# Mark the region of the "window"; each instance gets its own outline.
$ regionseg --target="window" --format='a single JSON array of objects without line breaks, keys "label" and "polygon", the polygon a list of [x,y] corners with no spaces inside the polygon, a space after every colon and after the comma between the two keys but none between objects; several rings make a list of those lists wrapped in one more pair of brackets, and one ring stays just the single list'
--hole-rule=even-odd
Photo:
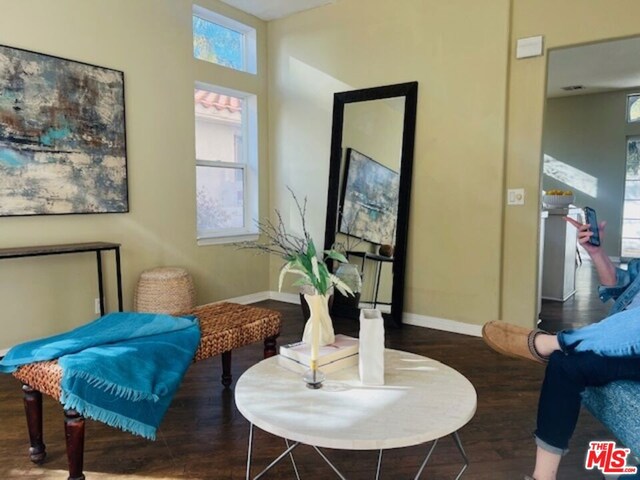
[{"label": "window", "polygon": [[627,121],[630,123],[636,122],[640,122],[640,94],[633,94],[627,96]]},{"label": "window", "polygon": [[248,26],[198,6],[193,5],[193,46],[195,58],[245,72],[256,74],[256,30]]},{"label": "window", "polygon": [[194,91],[196,158],[196,190],[197,234],[199,243],[218,243],[222,241],[234,241],[247,235],[255,235],[257,231],[253,221],[258,215],[257,129],[256,96],[238,91],[197,83]]},{"label": "window", "polygon": [[627,140],[627,153],[625,187],[623,214],[623,223],[621,253],[622,258],[640,257],[640,137],[629,137]]}]

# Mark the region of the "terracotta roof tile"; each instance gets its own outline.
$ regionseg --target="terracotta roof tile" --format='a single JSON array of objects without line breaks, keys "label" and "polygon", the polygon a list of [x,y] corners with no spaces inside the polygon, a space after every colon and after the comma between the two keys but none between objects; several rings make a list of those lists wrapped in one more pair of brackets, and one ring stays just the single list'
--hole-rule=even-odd
[{"label": "terracotta roof tile", "polygon": [[196,89],[194,97],[196,104],[199,104],[205,108],[209,108],[213,107],[217,110],[223,110],[225,109],[232,113],[240,112],[242,109],[241,99],[234,97],[205,90]]}]

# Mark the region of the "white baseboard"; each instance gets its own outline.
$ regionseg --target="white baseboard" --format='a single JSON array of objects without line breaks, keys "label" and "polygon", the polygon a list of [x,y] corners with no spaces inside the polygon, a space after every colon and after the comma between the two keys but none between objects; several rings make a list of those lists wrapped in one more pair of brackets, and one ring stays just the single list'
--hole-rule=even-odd
[{"label": "white baseboard", "polygon": [[475,325],[457,321],[409,313],[403,313],[403,323],[405,324],[423,327],[477,337],[481,337],[482,327],[481,325]]},{"label": "white baseboard", "polygon": [[266,300],[271,299],[271,292],[267,291],[262,291],[264,292],[259,292],[251,294],[230,298],[223,301],[228,302],[236,303],[244,305],[258,302]]},{"label": "white baseboard", "polygon": [[6,355],[9,350],[10,349],[3,349],[5,350],[0,350],[0,357],[2,357]]},{"label": "white baseboard", "polygon": [[[477,337],[481,337],[482,326],[470,324],[463,322],[456,321],[434,317],[426,316],[410,313],[403,313],[403,323],[411,325],[435,329],[455,333],[463,334]],[[300,304],[299,296],[295,294],[270,291],[270,299],[287,303]],[[380,306],[381,310],[387,306]]]},{"label": "white baseboard", "polygon": [[272,291],[268,292],[270,296],[270,299],[287,303],[296,304],[300,304],[300,298],[298,294],[287,293]]}]

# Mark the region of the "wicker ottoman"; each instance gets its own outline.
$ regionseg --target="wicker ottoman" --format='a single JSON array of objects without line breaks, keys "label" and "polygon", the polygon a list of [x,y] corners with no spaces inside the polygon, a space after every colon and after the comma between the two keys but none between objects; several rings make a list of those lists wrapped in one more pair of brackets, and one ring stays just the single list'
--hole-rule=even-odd
[{"label": "wicker ottoman", "polygon": [[[264,359],[276,355],[276,339],[279,334],[281,325],[281,316],[279,312],[261,308],[231,303],[213,303],[186,310],[181,314],[193,314],[198,317],[201,330],[201,341],[194,357],[194,362],[218,355],[222,356],[222,384],[228,388],[232,382],[231,369],[231,353],[234,349],[260,341],[264,341]],[[60,385],[62,377],[62,370],[57,360],[26,364],[12,374],[23,383],[24,401],[31,447],[29,451],[30,459],[35,463],[42,463],[46,456],[42,425],[42,392],[59,401],[61,394]],[[83,480],[84,418],[73,410],[65,410],[65,428],[69,466],[69,480]]]},{"label": "wicker ottoman", "polygon": [[166,313],[174,314],[194,308],[196,304],[195,288],[192,277],[185,269],[177,267],[160,267],[144,271],[141,275],[135,289],[133,310],[137,312]]}]

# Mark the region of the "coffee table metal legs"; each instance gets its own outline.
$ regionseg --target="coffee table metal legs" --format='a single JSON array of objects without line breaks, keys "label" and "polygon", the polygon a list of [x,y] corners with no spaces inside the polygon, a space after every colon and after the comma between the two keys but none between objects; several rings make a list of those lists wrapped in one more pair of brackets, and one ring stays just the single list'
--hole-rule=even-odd
[{"label": "coffee table metal legs", "polygon": [[414,480],[418,480],[431,456],[431,455],[435,448],[438,442],[438,439],[435,439],[432,444],[427,454],[416,475],[414,479]]},{"label": "coffee table metal legs", "polygon": [[[290,443],[285,438],[286,449],[262,471],[252,480],[258,480],[285,457],[289,456],[292,463],[297,480],[300,480],[300,478],[292,451],[301,444],[297,442]],[[464,461],[464,465],[454,480],[459,480],[469,465],[469,460],[465,452],[457,431],[451,434],[451,435]],[[251,463],[254,425],[250,422],[246,475],[246,480],[251,480]],[[423,472],[439,440],[435,439],[429,448],[428,452],[417,473],[413,480],[418,480]],[[341,480],[347,480],[344,476],[318,447],[312,446],[315,450],[331,468]],[[383,449],[379,451],[375,480],[379,480],[382,463]]]},{"label": "coffee table metal legs", "polygon": [[326,456],[322,451],[320,451],[318,447],[314,446],[313,447],[316,451],[338,476],[341,480],[348,480],[341,473],[332,463]]},{"label": "coffee table metal legs", "polygon": [[[464,450],[460,439],[457,431],[451,434],[458,449],[462,456],[464,460],[464,464],[462,468],[459,472],[455,479],[456,480],[460,479],[467,468],[469,464],[469,460]],[[436,439],[431,446],[421,466],[416,475],[414,480],[418,480],[430,458],[438,442],[438,439]]]},{"label": "coffee table metal legs", "polygon": [[459,480],[464,472],[468,467],[469,463],[469,460],[464,450],[460,439],[457,431],[452,434],[457,447],[461,454],[463,458],[465,463],[463,467],[457,476],[455,480]]},{"label": "coffee table metal legs", "polygon": [[[285,457],[291,453],[300,443],[299,442],[295,442],[289,446],[288,441],[287,443],[288,448],[265,468],[262,472],[260,472],[257,476],[253,477],[253,480],[257,480],[261,477],[278,463]],[[253,434],[253,424],[250,424],[250,428],[248,450],[247,463],[246,476],[246,480],[251,480],[250,468],[251,470],[251,462]],[[296,471],[297,476],[297,468],[295,468],[295,462],[294,464],[294,468]],[[292,462],[294,458],[291,456]]]},{"label": "coffee table metal legs", "polygon": [[[291,452],[289,453],[291,461],[296,477],[297,480],[300,480],[300,478],[295,461],[293,456],[293,452]],[[285,443],[287,447],[288,449],[289,447],[289,443],[288,439],[285,439]]]}]

